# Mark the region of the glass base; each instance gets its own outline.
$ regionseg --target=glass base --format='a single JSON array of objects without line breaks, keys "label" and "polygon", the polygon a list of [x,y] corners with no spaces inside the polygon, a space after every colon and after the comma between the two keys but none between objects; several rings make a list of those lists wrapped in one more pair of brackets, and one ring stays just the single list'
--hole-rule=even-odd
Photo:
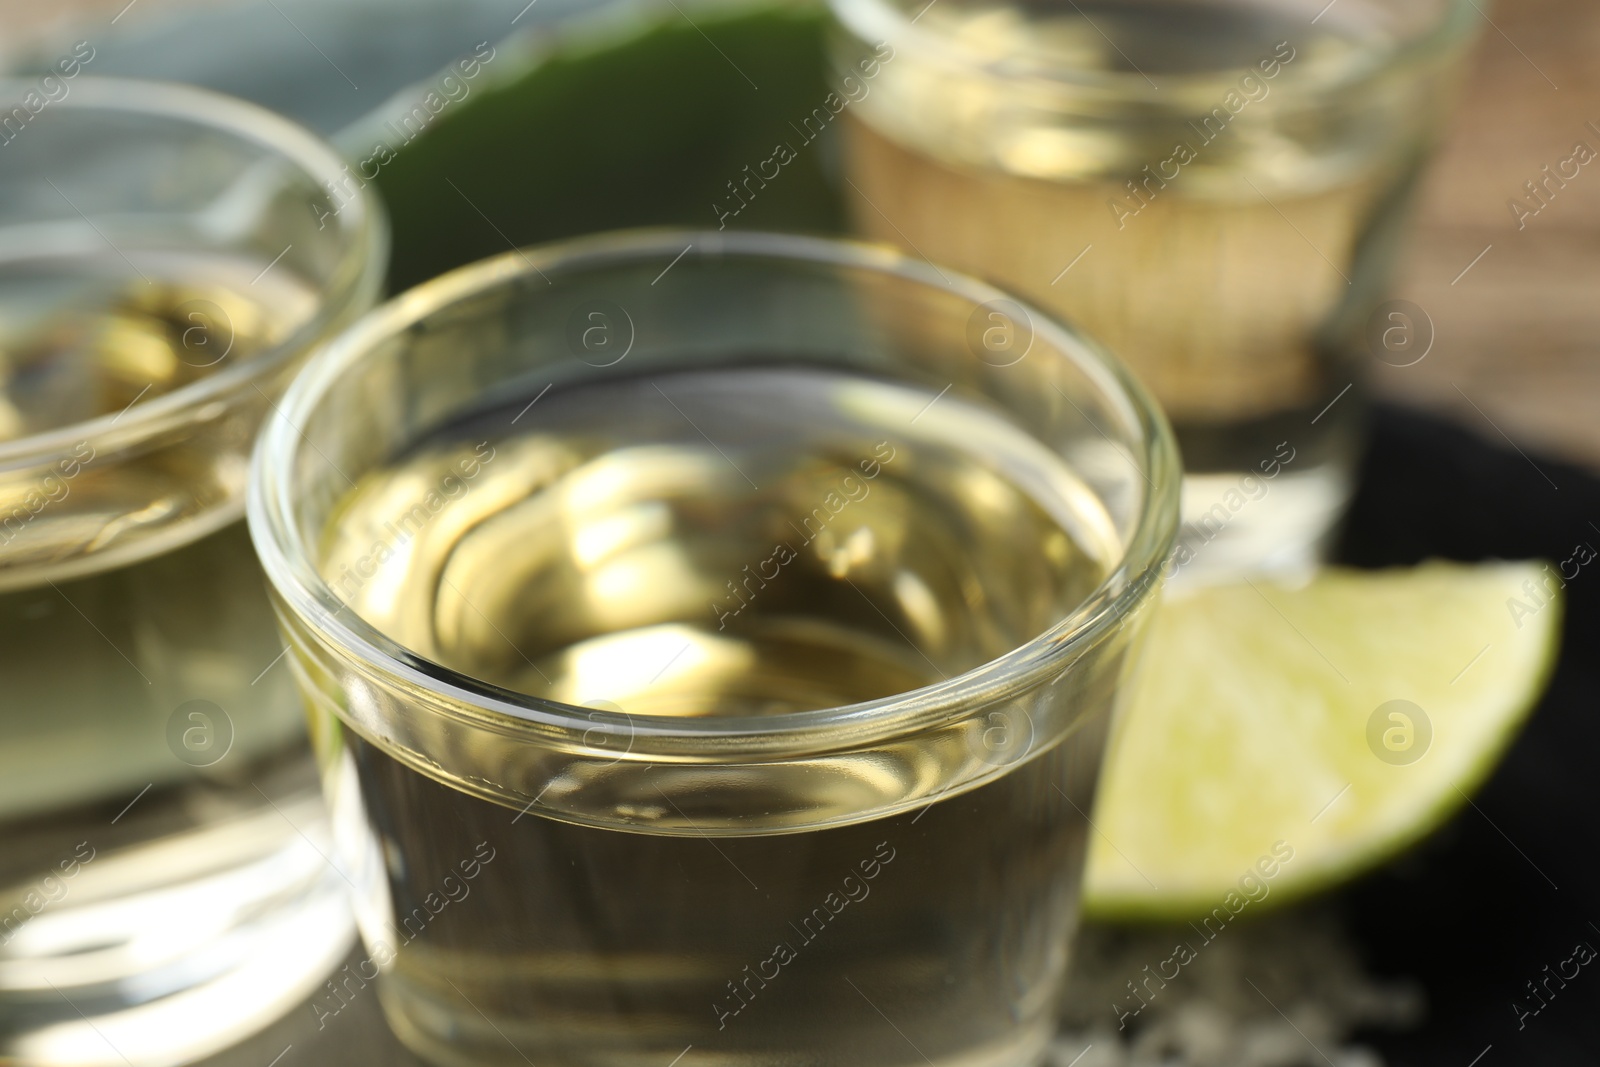
[{"label": "glass base", "polygon": [[[6,927],[0,946],[0,1062],[55,1067],[159,1067],[187,1063],[228,1047],[279,1017],[310,994],[346,954],[355,938],[346,884],[325,857],[332,854],[326,816],[315,789],[303,788],[233,817],[214,818],[118,847],[102,848],[68,878],[39,884],[65,886],[53,901],[36,893],[41,909]],[[146,799],[145,824],[191,814],[207,798],[176,789],[173,796]]]}]

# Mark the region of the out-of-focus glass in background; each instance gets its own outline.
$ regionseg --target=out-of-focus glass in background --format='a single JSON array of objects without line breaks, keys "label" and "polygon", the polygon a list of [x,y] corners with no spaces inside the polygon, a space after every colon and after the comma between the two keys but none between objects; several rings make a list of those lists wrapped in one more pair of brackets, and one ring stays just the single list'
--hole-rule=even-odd
[{"label": "out-of-focus glass in background", "polygon": [[1372,314],[1384,297],[1417,178],[1440,133],[1477,16],[1467,0],[1353,0],[1264,4],[1219,0],[1123,0],[997,3],[986,0],[836,0],[835,80],[854,103],[845,116],[846,170],[856,223],[871,236],[994,280],[1079,324],[1127,361],[1157,395],[1179,433],[1187,473],[1177,572],[1224,573],[1250,568],[1302,571],[1316,561],[1351,491],[1362,412],[1360,376]]},{"label": "out-of-focus glass in background", "polygon": [[[327,831],[299,708],[289,684],[258,568],[241,520],[249,455],[257,427],[307,351],[374,300],[384,261],[384,224],[371,203],[358,197],[330,214],[324,184],[342,165],[333,151],[295,125],[251,106],[190,89],[94,79],[78,70],[54,78],[71,89],[40,108],[0,148],[0,743],[0,840],[0,1057],[59,1062],[179,1062],[222,1046],[302,996],[343,953],[352,933],[340,877],[325,861]],[[52,92],[52,82],[6,82],[2,99]]]}]

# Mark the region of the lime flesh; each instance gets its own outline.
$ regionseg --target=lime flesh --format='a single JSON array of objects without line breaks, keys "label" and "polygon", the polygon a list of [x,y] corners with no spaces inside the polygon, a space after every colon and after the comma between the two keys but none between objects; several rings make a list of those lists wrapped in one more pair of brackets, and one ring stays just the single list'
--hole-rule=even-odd
[{"label": "lime flesh", "polygon": [[1539,695],[1555,661],[1560,629],[1559,581],[1553,568],[1532,562],[1467,565],[1433,562],[1414,568],[1383,571],[1326,570],[1302,588],[1287,588],[1259,579],[1174,593],[1159,607],[1129,699],[1118,719],[1098,797],[1087,877],[1086,909],[1102,917],[1184,918],[1248,900],[1287,899],[1345,880],[1421,838],[1461,807],[1494,766]]}]

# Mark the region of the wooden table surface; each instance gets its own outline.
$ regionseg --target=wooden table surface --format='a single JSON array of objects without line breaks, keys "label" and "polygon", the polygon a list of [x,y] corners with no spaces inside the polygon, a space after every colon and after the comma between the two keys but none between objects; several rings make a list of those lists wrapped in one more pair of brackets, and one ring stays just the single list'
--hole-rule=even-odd
[{"label": "wooden table surface", "polygon": [[1572,156],[1577,141],[1600,153],[1600,4],[1583,0],[1517,0],[1490,8],[1469,79],[1446,142],[1427,179],[1416,225],[1394,293],[1426,309],[1437,331],[1434,348],[1422,362],[1407,368],[1380,367],[1373,385],[1383,394],[1451,414],[1465,425],[1529,451],[1541,450],[1600,467],[1600,159],[1583,168],[1534,216],[1519,221],[1507,204],[1514,198],[1536,207],[1523,186]]}]

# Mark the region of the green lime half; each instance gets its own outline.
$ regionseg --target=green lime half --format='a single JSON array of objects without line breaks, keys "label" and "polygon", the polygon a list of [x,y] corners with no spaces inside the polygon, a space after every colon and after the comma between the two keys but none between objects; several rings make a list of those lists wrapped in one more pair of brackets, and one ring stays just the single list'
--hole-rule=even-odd
[{"label": "green lime half", "polygon": [[1286,588],[1261,579],[1176,593],[1160,606],[1128,706],[1118,720],[1099,794],[1087,879],[1087,908],[1093,915],[1178,918],[1243,907],[1240,901],[1301,895],[1349,877],[1421,838],[1458,809],[1490,772],[1539,695],[1555,660],[1560,632],[1559,578],[1544,564],[1530,562],[1463,565],[1433,562],[1415,568],[1383,571],[1326,570],[1304,587]]}]

